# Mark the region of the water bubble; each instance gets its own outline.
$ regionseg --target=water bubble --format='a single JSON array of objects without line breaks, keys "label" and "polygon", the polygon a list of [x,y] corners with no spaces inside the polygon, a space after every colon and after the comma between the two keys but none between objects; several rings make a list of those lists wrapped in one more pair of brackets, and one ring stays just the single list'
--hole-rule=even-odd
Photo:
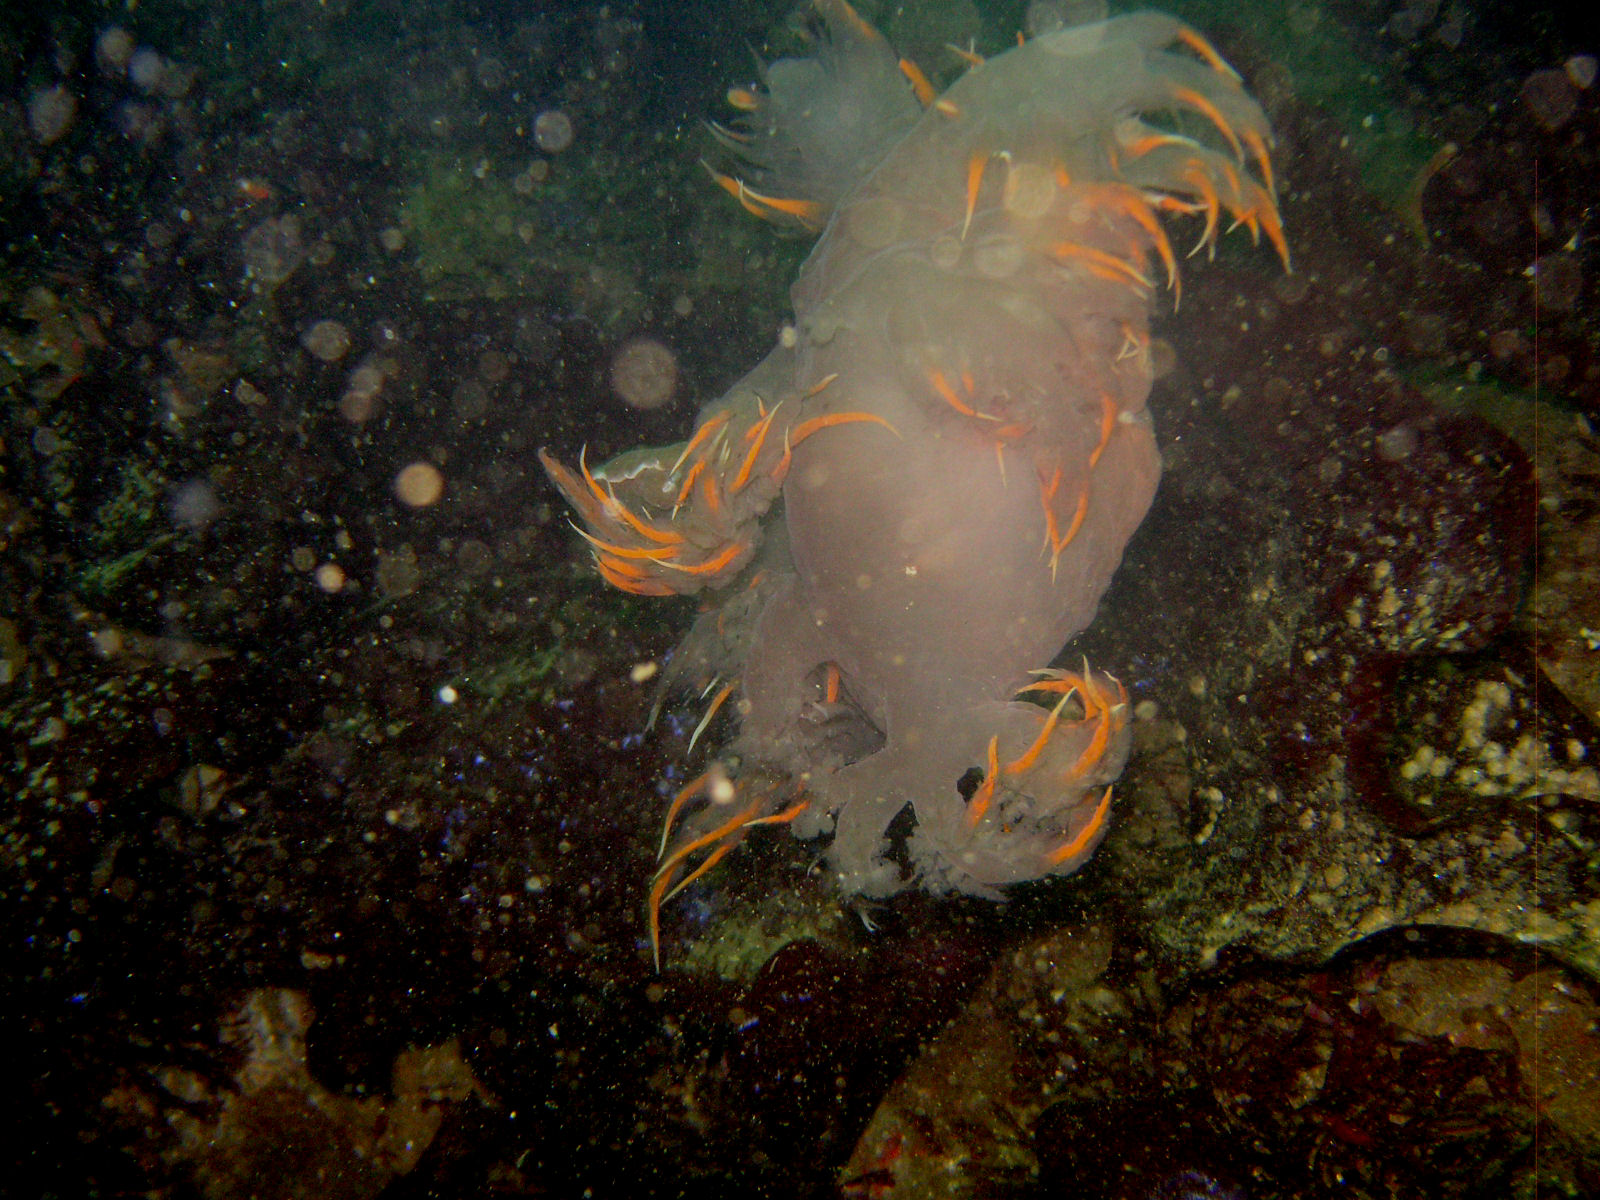
[{"label": "water bubble", "polygon": [[435,503],[441,498],[444,487],[444,478],[439,469],[423,460],[406,465],[397,475],[394,482],[394,494],[406,505],[415,508],[426,507]]},{"label": "water bubble", "polygon": [[374,415],[377,405],[376,393],[364,393],[348,389],[340,398],[338,410],[342,418],[353,424],[363,424]]},{"label": "water bubble", "polygon": [[199,69],[191,65],[169,61],[164,62],[164,69],[157,85],[158,93],[165,98],[175,100],[183,98],[190,90],[199,76]]},{"label": "water bubble", "polygon": [[1035,0],[1028,7],[1024,21],[1024,25],[1030,36],[1035,37],[1103,20],[1108,16],[1108,5],[1105,0]]},{"label": "water bubble", "polygon": [[1556,253],[1540,257],[1533,266],[1533,276],[1539,301],[1547,309],[1559,312],[1570,312],[1575,310],[1582,295],[1584,282],[1582,266],[1577,256],[1566,253]]},{"label": "water bubble", "polygon": [[1501,329],[1492,334],[1489,339],[1489,349],[1492,356],[1498,361],[1505,362],[1517,357],[1527,351],[1527,341],[1519,331],[1512,329]]},{"label": "water bubble", "polygon": [[648,410],[661,407],[671,400],[677,388],[678,372],[676,356],[670,348],[653,338],[640,337],[628,341],[619,351],[611,364],[610,379],[612,388],[624,402],[635,409]]},{"label": "water bubble", "polygon": [[70,127],[76,114],[77,98],[62,85],[36,89],[30,97],[28,107],[29,126],[34,136],[41,144],[48,145],[58,140]]},{"label": "water bubble", "polygon": [[457,561],[464,574],[471,576],[483,575],[493,566],[494,554],[488,544],[477,538],[467,538],[461,543],[456,552]]},{"label": "water bubble", "polygon": [[127,60],[127,72],[129,80],[142,91],[150,92],[156,90],[161,84],[167,69],[167,62],[160,53],[149,47],[138,47]]},{"label": "water bubble", "polygon": [[451,400],[452,408],[458,419],[467,422],[475,422],[484,418],[490,412],[491,396],[488,388],[481,380],[470,378],[460,382],[452,392]]},{"label": "water bubble", "polygon": [[414,594],[421,581],[421,570],[415,551],[410,545],[402,545],[396,551],[378,551],[374,581],[379,593],[387,599],[397,599]]},{"label": "water bubble", "polygon": [[212,485],[205,478],[193,478],[178,485],[169,498],[168,507],[169,515],[174,524],[192,530],[201,529],[216,519],[221,513],[221,503]]},{"label": "water bubble", "polygon": [[291,214],[276,218],[268,218],[250,229],[244,237],[241,248],[248,279],[269,290],[288,278],[305,259],[306,253],[299,219]]},{"label": "water bubble", "polygon": [[1449,327],[1444,315],[1431,312],[1420,312],[1401,317],[1401,324],[1412,352],[1429,357],[1439,357],[1447,352],[1449,340]]},{"label": "water bubble", "polygon": [[486,90],[497,90],[506,85],[508,74],[505,64],[498,58],[485,55],[476,61],[476,73],[478,85]]},{"label": "water bubble", "polygon": [[348,329],[339,322],[329,319],[323,319],[314,323],[303,332],[301,339],[302,344],[312,355],[325,362],[336,362],[348,352],[351,340]]},{"label": "water bubble", "polygon": [[1462,5],[1453,4],[1435,29],[1434,36],[1438,42],[1453,50],[1459,49],[1466,35],[1469,13]]},{"label": "water bubble", "polygon": [[1376,437],[1375,445],[1379,458],[1391,463],[1403,461],[1416,452],[1420,439],[1416,428],[1401,422]]},{"label": "water bubble", "polygon": [[534,130],[534,140],[541,150],[551,154],[558,153],[569,147],[574,139],[574,130],[570,118],[558,110],[549,110],[539,114],[535,121]]},{"label": "water bubble", "polygon": [[513,371],[510,359],[504,352],[491,349],[480,354],[477,365],[477,372],[480,378],[490,384],[497,384],[505,381]]},{"label": "water bubble", "polygon": [[373,415],[384,380],[384,373],[378,362],[368,359],[357,365],[351,372],[339,406],[340,414],[347,420],[358,424],[367,420]]},{"label": "water bubble", "polygon": [[361,126],[355,126],[346,131],[340,143],[340,149],[343,154],[363,162],[373,161],[378,155],[378,143],[371,131]]},{"label": "water bubble", "polygon": [[1388,22],[1387,29],[1391,35],[1403,41],[1414,41],[1437,17],[1442,0],[1408,0],[1400,12],[1396,13]]},{"label": "water bubble", "polygon": [[1564,70],[1542,69],[1529,74],[1522,87],[1520,96],[1534,117],[1546,130],[1555,131],[1567,123],[1576,111],[1579,97],[1575,86]]},{"label": "water bubble", "polygon": [[103,70],[115,74],[125,71],[136,45],[133,35],[125,29],[117,26],[110,26],[103,30],[95,41],[95,58]]},{"label": "water bubble", "polygon": [[131,140],[151,142],[161,132],[162,123],[156,110],[150,105],[129,100],[119,103],[112,111],[112,121],[118,131]]}]

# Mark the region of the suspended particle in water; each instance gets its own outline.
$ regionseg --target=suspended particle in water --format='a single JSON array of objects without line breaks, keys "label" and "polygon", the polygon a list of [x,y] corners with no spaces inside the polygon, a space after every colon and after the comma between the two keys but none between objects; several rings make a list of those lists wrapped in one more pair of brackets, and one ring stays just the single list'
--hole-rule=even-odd
[{"label": "suspended particle in water", "polygon": [[537,115],[534,126],[534,139],[540,150],[550,154],[558,153],[568,148],[574,139],[574,129],[570,118],[564,113],[557,110],[548,110]]},{"label": "suspended particle in water", "polygon": [[360,424],[371,418],[375,412],[384,379],[382,368],[370,359],[359,363],[350,373],[346,389],[339,402],[339,411],[342,417],[354,424]]},{"label": "suspended particle in water", "polygon": [[624,344],[613,359],[610,371],[610,383],[617,395],[630,407],[641,410],[656,409],[668,403],[674,397],[678,380],[678,369],[676,357],[672,350],[661,342],[649,337],[637,337]]},{"label": "suspended particle in water", "polygon": [[130,56],[127,63],[127,72],[129,80],[142,91],[151,92],[160,87],[169,65],[160,53],[149,47],[139,47]]},{"label": "suspended particle in water", "polygon": [[95,57],[102,70],[112,74],[119,74],[124,72],[136,47],[135,39],[129,31],[117,26],[108,26],[98,36],[95,43]]},{"label": "suspended particle in water", "polygon": [[430,506],[441,498],[444,487],[444,477],[438,469],[430,463],[419,461],[407,465],[397,475],[394,482],[394,492],[398,499],[409,507],[418,508]]},{"label": "suspended particle in water", "polygon": [[173,523],[186,529],[197,530],[209,525],[221,515],[222,506],[214,488],[206,478],[196,477],[185,481],[177,486],[168,498],[168,514]]},{"label": "suspended particle in water", "polygon": [[317,358],[325,362],[336,362],[348,352],[351,342],[349,331],[343,324],[330,319],[316,321],[305,330],[301,338],[302,345]]},{"label": "suspended particle in water", "polygon": [[60,84],[35,90],[30,96],[28,106],[28,120],[30,129],[37,141],[44,145],[49,145],[61,138],[70,127],[76,114],[77,98]]}]

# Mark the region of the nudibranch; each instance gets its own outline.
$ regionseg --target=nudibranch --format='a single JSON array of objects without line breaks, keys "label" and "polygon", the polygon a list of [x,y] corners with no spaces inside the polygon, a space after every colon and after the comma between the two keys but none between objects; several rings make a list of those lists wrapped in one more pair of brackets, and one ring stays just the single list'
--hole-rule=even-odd
[{"label": "nudibranch", "polygon": [[1161,464],[1146,403],[1151,386],[1149,311],[1162,290],[1178,300],[1179,273],[1166,222],[1192,218],[1196,250],[1213,250],[1225,217],[1290,260],[1275,197],[1269,123],[1234,71],[1201,35],[1173,18],[1148,11],[1045,34],[971,66],[941,95],[842,0],[816,0],[813,55],[767,66],[760,85],[729,93],[742,116],[716,136],[742,160],[744,175],[712,175],[749,212],[821,233],[792,290],[794,324],[767,358],[701,414],[687,441],[573,469],[542,452],[544,467],[575,510],[600,575],[630,594],[712,596],[666,673],[673,682],[703,686],[715,709],[736,696],[740,731],[710,769],[674,797],[648,909],[652,947],[659,947],[659,906],[760,825],[786,823],[799,837],[828,838],[826,858],[842,893],[881,897],[910,885],[999,899],[1006,885],[1077,870],[1102,840],[1130,741],[1128,695],[1110,674],[1047,666],[1088,623],[1156,489]]}]

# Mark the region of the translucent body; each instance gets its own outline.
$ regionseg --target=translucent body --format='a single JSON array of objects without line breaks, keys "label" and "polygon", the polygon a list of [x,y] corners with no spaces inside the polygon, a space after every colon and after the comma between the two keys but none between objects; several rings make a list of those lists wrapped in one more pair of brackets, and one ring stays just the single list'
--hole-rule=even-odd
[{"label": "translucent body", "polygon": [[[1112,678],[1090,672],[1036,676],[1089,622],[1155,492],[1161,464],[1145,403],[1150,387],[1148,310],[1155,294],[1178,283],[1163,214],[1195,216],[1208,246],[1225,211],[1286,253],[1270,188],[1266,120],[1208,44],[1171,18],[1144,13],[1043,36],[974,67],[917,116],[888,45],[839,0],[817,5],[827,27],[816,58],[772,67],[764,90],[735,93],[748,121],[721,136],[749,159],[752,180],[717,179],[753,213],[824,229],[792,292],[797,336],[705,411],[690,442],[617,460],[586,481],[547,463],[586,521],[601,569],[617,585],[645,593],[726,589],[729,599],[699,622],[673,669],[679,677],[736,679],[743,724],[730,756],[745,783],[746,808],[709,808],[686,823],[679,847],[735,841],[750,824],[783,818],[802,836],[832,835],[828,855],[843,891],[881,896],[908,884],[996,897],[1003,885],[1078,868],[1106,831],[1110,789],[1128,752],[1126,697]],[[915,824],[902,854],[886,840],[892,820],[909,807]],[[1187,114],[1185,131],[1146,122],[1175,112]]]}]

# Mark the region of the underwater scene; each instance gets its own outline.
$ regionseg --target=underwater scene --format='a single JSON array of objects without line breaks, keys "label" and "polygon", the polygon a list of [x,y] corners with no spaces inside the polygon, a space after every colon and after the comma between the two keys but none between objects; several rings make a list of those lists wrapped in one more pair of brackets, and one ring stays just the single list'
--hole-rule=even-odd
[{"label": "underwater scene", "polygon": [[1600,1197],[1600,9],[1502,0],[702,0],[144,0],[45,0],[0,11],[0,1042],[15,1063],[0,1196],[204,1200],[547,1197],[1193,1200]]}]

